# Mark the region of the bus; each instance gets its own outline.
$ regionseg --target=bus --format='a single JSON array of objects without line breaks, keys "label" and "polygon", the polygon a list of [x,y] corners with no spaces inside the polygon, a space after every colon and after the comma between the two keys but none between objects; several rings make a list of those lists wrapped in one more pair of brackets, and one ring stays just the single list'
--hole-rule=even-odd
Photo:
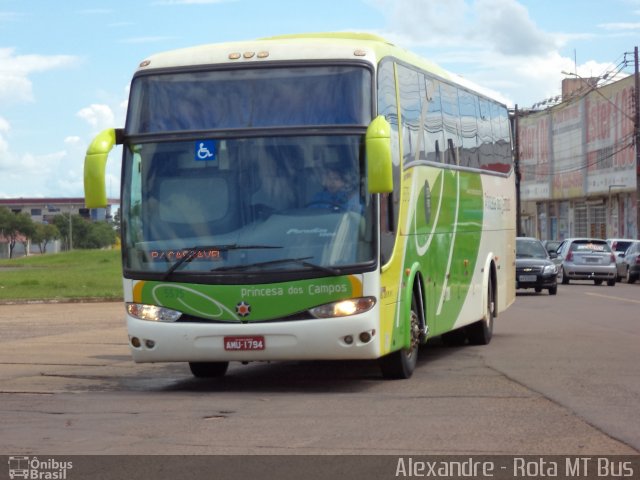
[{"label": "bus", "polygon": [[122,144],[121,221],[124,298],[130,349],[135,362],[187,362],[194,377],[223,377],[230,362],[376,359],[383,378],[409,378],[415,370],[420,345],[437,336],[449,343],[483,345],[491,341],[495,318],[515,300],[515,184],[508,108],[437,66],[370,33],[329,33],[278,36],[252,41],[207,45],[160,53],[143,61],[132,77],[125,128],[108,129],[97,135],[86,151],[84,179],[87,208],[106,206],[105,172],[108,153]]}]

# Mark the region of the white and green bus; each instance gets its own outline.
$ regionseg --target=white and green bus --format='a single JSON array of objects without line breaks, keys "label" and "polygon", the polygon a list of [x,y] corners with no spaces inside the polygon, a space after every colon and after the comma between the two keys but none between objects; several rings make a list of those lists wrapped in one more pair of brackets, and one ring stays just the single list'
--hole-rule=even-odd
[{"label": "white and green bus", "polygon": [[509,121],[506,107],[466,86],[464,82],[436,66],[371,34],[328,33],[280,36],[253,41],[202,46],[161,53],[142,61],[132,80],[125,128],[105,130],[90,144],[85,161],[85,191],[87,208],[106,206],[105,167],[108,153],[117,144],[123,145],[121,199],[123,282],[130,350],[136,362],[187,362],[196,377],[224,376],[231,361],[378,359],[384,378],[410,378],[415,368],[419,345],[436,336],[458,343],[487,344],[491,340],[494,320],[515,298],[515,189]]}]

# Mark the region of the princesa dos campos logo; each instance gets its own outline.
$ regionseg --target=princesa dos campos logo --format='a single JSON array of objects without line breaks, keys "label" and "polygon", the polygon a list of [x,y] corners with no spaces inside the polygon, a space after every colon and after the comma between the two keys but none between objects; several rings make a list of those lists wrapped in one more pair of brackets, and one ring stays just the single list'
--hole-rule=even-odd
[{"label": "princesa dos campos logo", "polygon": [[44,459],[38,459],[38,457],[20,456],[10,456],[8,460],[9,478],[13,480],[21,478],[25,479],[42,480],[63,480],[67,479],[67,471],[73,468],[72,461],[60,461],[50,458]]}]

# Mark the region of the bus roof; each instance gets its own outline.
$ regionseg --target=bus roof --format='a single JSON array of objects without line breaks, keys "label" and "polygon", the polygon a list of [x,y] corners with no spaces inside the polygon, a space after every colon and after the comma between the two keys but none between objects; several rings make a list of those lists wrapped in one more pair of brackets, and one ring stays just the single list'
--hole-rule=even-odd
[{"label": "bus roof", "polygon": [[260,63],[270,61],[309,60],[362,59],[375,65],[382,58],[389,55],[419,66],[444,78],[450,78],[450,74],[433,63],[395,46],[380,36],[361,32],[326,32],[282,35],[244,41],[203,45],[173,50],[152,55],[140,64],[139,70],[217,64]]},{"label": "bus roof", "polygon": [[364,32],[320,32],[316,33],[289,34],[269,37],[252,40],[202,45],[168,51],[152,55],[139,64],[138,72],[156,69],[211,65],[241,65],[248,66],[273,61],[312,60],[362,60],[376,66],[382,58],[389,56],[416,66],[439,77],[491,98],[495,96],[481,87],[440,67],[436,64],[414,53],[396,46],[381,36]]}]

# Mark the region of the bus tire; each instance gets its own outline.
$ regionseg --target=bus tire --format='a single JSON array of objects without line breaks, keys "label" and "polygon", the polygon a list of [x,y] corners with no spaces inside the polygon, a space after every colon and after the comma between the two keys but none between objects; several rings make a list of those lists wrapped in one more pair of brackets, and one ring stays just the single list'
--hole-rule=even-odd
[{"label": "bus tire", "polygon": [[493,292],[493,284],[490,279],[487,294],[487,307],[485,315],[485,318],[470,325],[466,329],[467,337],[471,345],[485,345],[489,344],[492,338],[495,313],[495,298]]},{"label": "bus tire", "polygon": [[221,377],[225,375],[228,368],[229,362],[189,362],[189,366],[192,373],[195,377],[200,378],[212,378]]},{"label": "bus tire", "polygon": [[401,349],[384,356],[379,359],[379,364],[383,377],[389,379],[407,379],[411,377],[415,369],[417,363],[418,351],[421,335],[419,320],[417,309],[417,303],[414,292],[412,300],[410,315],[410,323],[411,345],[409,349]]}]

